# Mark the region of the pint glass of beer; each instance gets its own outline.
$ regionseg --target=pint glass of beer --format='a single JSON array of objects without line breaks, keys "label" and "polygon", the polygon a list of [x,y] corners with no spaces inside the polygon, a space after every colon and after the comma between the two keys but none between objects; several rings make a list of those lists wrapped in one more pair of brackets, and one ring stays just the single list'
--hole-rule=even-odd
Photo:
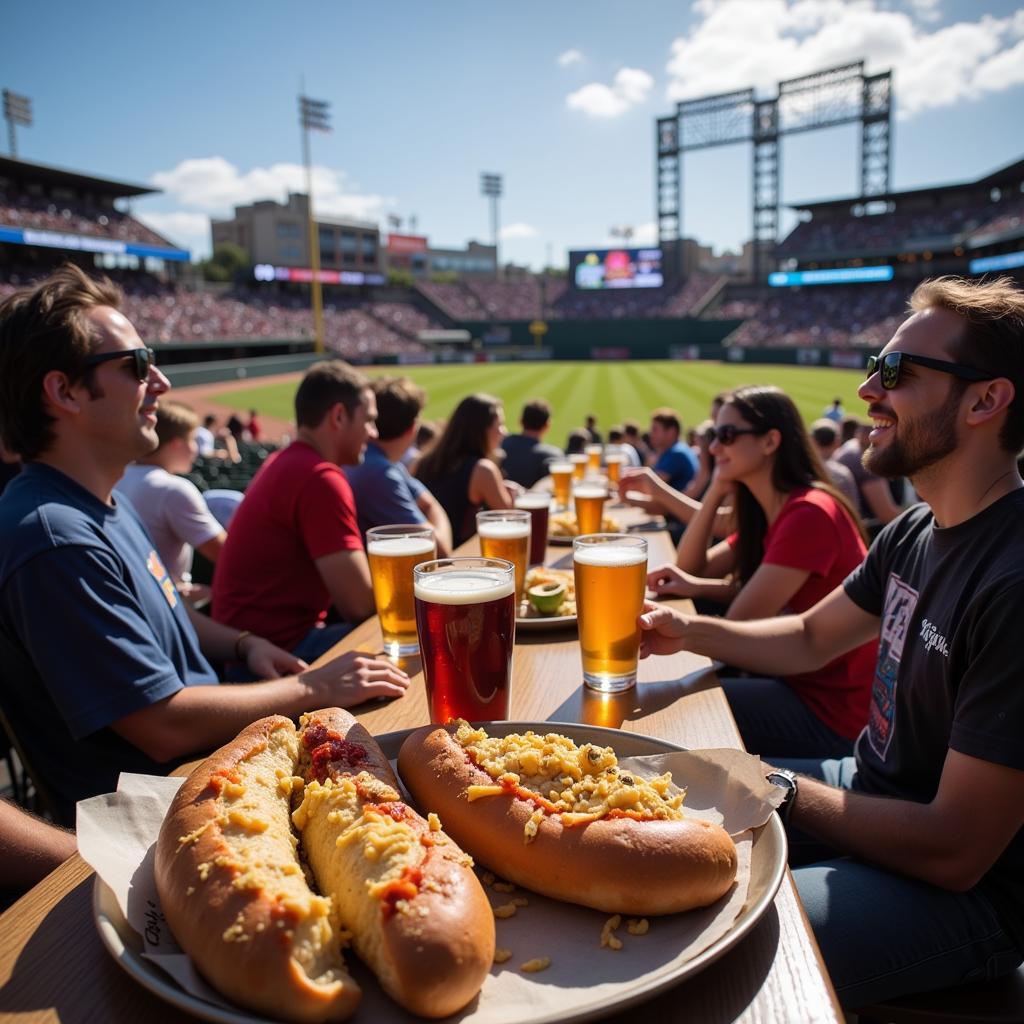
[{"label": "pint glass of beer", "polygon": [[439,725],[457,717],[472,721],[508,719],[512,656],[514,641],[516,606],[514,567],[508,560],[462,557],[426,562],[414,567],[416,620],[431,720]]},{"label": "pint glass of beer", "polygon": [[610,483],[613,488],[617,488],[621,475],[622,466],[626,463],[626,456],[623,450],[620,446],[608,446],[605,452],[605,458],[606,474]]},{"label": "pint glass of beer", "polygon": [[604,506],[608,496],[607,483],[602,477],[594,480],[586,479],[575,484],[573,488],[573,496],[579,535],[600,533]]},{"label": "pint glass of beer", "polygon": [[573,464],[567,461],[553,461],[548,464],[548,469],[553,481],[555,501],[561,509],[569,509],[570,490],[574,468]]},{"label": "pint glass of beer", "polygon": [[572,476],[573,480],[581,480],[585,475],[589,459],[586,454],[570,454],[567,458],[572,465]]},{"label": "pint glass of beer", "polygon": [[635,686],[640,635],[637,619],[642,610],[646,586],[647,562],[647,542],[643,538],[624,534],[599,534],[577,538],[574,542],[574,573],[584,683],[603,692],[618,692]]},{"label": "pint glass of beer", "polygon": [[476,522],[482,557],[493,559],[503,559],[512,563],[515,569],[516,600],[522,600],[525,577],[529,562],[531,529],[531,515],[529,511],[515,509],[477,512]]},{"label": "pint glass of beer", "polygon": [[590,444],[585,446],[584,452],[587,456],[587,472],[594,474],[600,473],[603,448],[602,444]]},{"label": "pint glass of beer", "polygon": [[367,553],[377,611],[380,621],[385,654],[394,659],[419,653],[413,594],[413,569],[416,564],[434,559],[436,555],[436,545],[433,530],[429,525],[412,524],[375,527],[367,531]]},{"label": "pint glass of beer", "polygon": [[516,497],[515,505],[517,509],[528,511],[531,517],[529,561],[531,565],[543,565],[546,555],[551,498],[546,492],[529,491]]}]

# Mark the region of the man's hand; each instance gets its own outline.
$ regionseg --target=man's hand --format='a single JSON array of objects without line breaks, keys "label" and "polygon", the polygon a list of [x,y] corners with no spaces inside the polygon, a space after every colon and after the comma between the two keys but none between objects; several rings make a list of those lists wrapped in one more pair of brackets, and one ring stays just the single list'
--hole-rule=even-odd
[{"label": "man's hand", "polygon": [[637,620],[641,630],[640,657],[645,658],[652,654],[671,654],[686,649],[685,639],[687,627],[692,617],[683,614],[671,608],[649,601],[645,601],[643,611]]},{"label": "man's hand", "polygon": [[284,676],[295,675],[306,670],[309,666],[306,662],[262,637],[251,635],[241,640],[241,652],[244,656],[249,669],[257,679],[276,679]]},{"label": "man's hand", "polygon": [[410,683],[408,675],[391,662],[368,653],[354,651],[343,654],[319,668],[305,671],[300,677],[301,681],[323,692],[325,703],[333,703],[343,707],[350,707],[372,698],[383,697],[401,697]]},{"label": "man's hand", "polygon": [[658,596],[674,596],[688,598],[701,597],[701,585],[704,581],[672,564],[666,563],[648,572],[646,584],[648,589]]},{"label": "man's hand", "polygon": [[664,510],[658,498],[666,486],[650,467],[634,468],[623,471],[619,481],[618,490],[620,499],[631,506],[640,508],[651,514],[656,514]]}]

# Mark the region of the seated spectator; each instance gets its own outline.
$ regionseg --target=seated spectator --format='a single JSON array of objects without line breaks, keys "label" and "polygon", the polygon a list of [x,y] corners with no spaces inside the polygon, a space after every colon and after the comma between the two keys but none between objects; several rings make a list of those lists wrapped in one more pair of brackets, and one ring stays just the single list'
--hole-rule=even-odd
[{"label": "seated spectator", "polygon": [[623,431],[625,443],[629,445],[636,451],[642,465],[650,465],[651,451],[642,436],[639,424],[634,420],[626,420],[623,424]]},{"label": "seated spectator", "polygon": [[[787,611],[800,614],[837,587],[861,562],[867,550],[863,530],[852,507],[830,483],[811,446],[796,405],[776,387],[744,387],[730,394],[720,411],[711,448],[716,458],[715,474],[700,509],[683,535],[675,565],[658,567],[649,574],[648,585],[655,593],[715,601],[727,607],[726,618],[738,620],[766,618]],[[852,754],[853,741],[867,722],[876,644],[866,642],[814,672],[790,674],[781,679],[727,679],[722,682],[746,748],[766,756],[836,757]],[[716,512],[727,499],[735,504],[737,532],[709,549]]]},{"label": "seated spectator", "polygon": [[810,438],[833,485],[847,500],[852,508],[859,509],[859,494],[854,476],[847,466],[835,460],[833,456],[840,446],[838,421],[823,416],[811,424]]},{"label": "seated spectator", "polygon": [[466,396],[457,406],[434,447],[421,458],[414,468],[414,475],[427,486],[444,509],[451,524],[455,548],[476,534],[476,512],[483,508],[512,509],[519,486],[503,479],[498,464],[502,438],[505,434],[503,406],[499,400],[483,393]]},{"label": "seated spectator", "polygon": [[[110,281],[95,281],[68,264],[37,286],[17,291],[0,305],[0,435],[6,448],[20,454],[26,466],[0,499],[0,705],[32,768],[56,800],[58,821],[73,822],[75,801],[113,789],[121,771],[164,774],[178,762],[223,744],[256,718],[275,713],[295,716],[310,709],[403,693],[409,679],[388,662],[352,652],[312,672],[302,661],[262,637],[218,624],[182,602],[133,508],[115,503],[112,490],[128,464],[156,449],[156,406],[169,387],[131,323],[117,310],[122,295]],[[210,660],[243,660],[257,678],[275,680],[251,686],[220,687]]]},{"label": "seated spectator", "polygon": [[2,911],[76,852],[76,842],[74,834],[54,826],[6,801],[0,800],[0,911]]},{"label": "seated spectator", "polygon": [[822,418],[828,419],[837,424],[841,423],[845,414],[839,396],[833,399],[832,404],[823,411]]},{"label": "seated spectator", "polygon": [[570,432],[567,439],[567,444],[565,452],[566,455],[580,455],[584,453],[587,444],[591,443],[589,433],[582,429],[577,429]]},{"label": "seated spectator", "polygon": [[627,441],[625,435],[623,427],[619,426],[614,426],[609,428],[608,439],[608,444],[619,446],[625,456],[627,468],[637,468],[643,464],[635,447]]},{"label": "seated spectator", "polygon": [[127,467],[125,474],[115,487],[115,496],[125,496],[132,504],[154,542],[158,555],[177,586],[190,578],[194,548],[212,563],[217,561],[226,539],[225,531],[210,511],[203,496],[192,482],[180,476],[191,470],[195,455],[194,435],[198,424],[197,416],[191,408],[180,403],[164,401],[157,406],[157,449]]},{"label": "seated spectator", "polygon": [[835,461],[846,467],[854,478],[858,491],[858,510],[865,523],[876,528],[890,522],[898,516],[901,510],[892,495],[889,482],[865,468],[863,458],[872,428],[868,423],[858,422],[853,437],[838,448],[833,457]]},{"label": "seated spectator", "polygon": [[505,476],[528,489],[548,474],[547,465],[550,460],[562,458],[563,452],[555,446],[543,443],[542,438],[550,426],[551,408],[544,399],[535,399],[524,405],[521,416],[521,433],[506,436],[501,443],[506,457],[501,467]]},{"label": "seated spectator", "polygon": [[212,457],[216,447],[216,439],[213,430],[216,424],[216,417],[211,414],[207,414],[200,425],[196,427],[195,438],[198,454],[205,458]]},{"label": "seated spectator", "polygon": [[443,425],[434,421],[420,421],[415,434],[413,442],[403,455],[402,462],[409,470],[419,458],[432,448],[440,434]]},{"label": "seated spectator", "polygon": [[449,556],[453,547],[451,526],[443,509],[424,484],[412,477],[401,461],[402,454],[408,449],[417,428],[419,414],[425,403],[425,393],[408,377],[375,379],[372,384],[377,410],[377,440],[368,442],[363,462],[345,469],[355,499],[359,525],[364,536],[371,527],[396,524],[429,523],[434,529],[439,557]]},{"label": "seated spectator", "polygon": [[228,418],[226,422],[226,428],[228,433],[237,445],[243,443],[247,440],[245,426],[239,416],[233,412]]},{"label": "seated spectator", "polygon": [[[272,454],[257,472],[232,520],[231,530],[215,572],[213,584],[213,617],[219,622],[266,636],[306,661],[316,660],[356,624],[375,612],[370,574],[350,485],[340,467],[361,462],[367,442],[375,438],[376,402],[368,380],[341,360],[330,360],[315,363],[306,373],[294,397],[297,437],[289,446]],[[325,620],[332,605],[343,621],[327,626]]]},{"label": "seated spectator", "polygon": [[597,417],[593,414],[589,414],[586,418],[584,428],[589,436],[589,443],[598,444],[603,443],[602,435],[597,429]]},{"label": "seated spectator", "polygon": [[681,428],[680,420],[673,409],[661,408],[652,413],[650,434],[655,456],[653,466],[655,473],[669,484],[675,490],[686,493],[689,485],[698,472],[698,463],[696,455],[680,438]]}]

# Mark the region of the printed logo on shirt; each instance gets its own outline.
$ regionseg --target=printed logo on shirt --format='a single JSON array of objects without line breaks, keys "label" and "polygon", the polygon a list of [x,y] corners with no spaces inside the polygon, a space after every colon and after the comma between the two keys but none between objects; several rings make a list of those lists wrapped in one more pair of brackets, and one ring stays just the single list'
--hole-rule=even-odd
[{"label": "printed logo on shirt", "polygon": [[907,585],[895,574],[890,574],[883,609],[878,657],[873,683],[868,728],[869,743],[876,754],[884,760],[892,739],[898,672],[910,624],[919,596],[918,592]]},{"label": "printed logo on shirt", "polygon": [[927,653],[936,650],[948,659],[949,656],[948,639],[940,633],[937,626],[925,618],[921,623],[920,638],[924,641],[925,651]]},{"label": "printed logo on shirt", "polygon": [[178,603],[178,596],[172,580],[155,551],[151,550],[147,558],[147,569],[160,587],[170,607],[174,609]]}]

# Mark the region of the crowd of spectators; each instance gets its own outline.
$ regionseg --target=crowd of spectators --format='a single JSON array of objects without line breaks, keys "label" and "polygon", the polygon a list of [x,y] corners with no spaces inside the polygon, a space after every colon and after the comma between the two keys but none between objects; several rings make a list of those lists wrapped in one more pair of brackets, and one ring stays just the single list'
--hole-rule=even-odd
[{"label": "crowd of spectators", "polygon": [[978,236],[1014,232],[1024,232],[1024,195],[1019,195],[999,203],[997,208],[998,212],[989,220],[979,226],[973,233]]},{"label": "crowd of spectators", "polygon": [[0,223],[14,227],[55,231],[114,239],[121,241],[170,247],[170,242],[131,216],[110,206],[101,206],[78,200],[37,196],[0,190]]},{"label": "crowd of spectators", "polygon": [[840,286],[817,286],[800,289],[766,289],[756,294],[729,299],[707,316],[711,319],[743,319],[744,323],[729,336],[729,343],[746,347],[781,346],[787,347],[814,346],[839,348],[856,347],[881,347],[891,336],[905,314],[908,290],[903,283]]}]

